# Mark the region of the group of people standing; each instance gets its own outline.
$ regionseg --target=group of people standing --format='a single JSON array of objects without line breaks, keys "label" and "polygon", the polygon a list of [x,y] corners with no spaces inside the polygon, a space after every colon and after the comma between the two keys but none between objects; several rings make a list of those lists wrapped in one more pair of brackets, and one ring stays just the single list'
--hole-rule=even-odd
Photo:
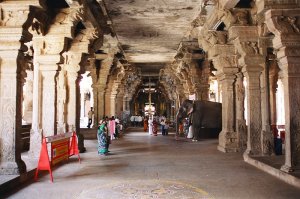
[{"label": "group of people standing", "polygon": [[168,134],[169,124],[170,123],[164,120],[166,119],[161,119],[160,123],[159,123],[158,122],[156,118],[153,118],[153,120],[149,118],[150,119],[146,118],[144,120],[144,131],[146,132],[148,128],[148,131],[151,136],[152,135],[157,136],[158,132],[158,125],[160,124],[161,128],[161,131],[163,136],[167,136]]},{"label": "group of people standing", "polygon": [[98,146],[98,154],[101,155],[107,155],[109,151],[109,146],[111,142],[111,140],[118,139],[122,133],[123,127],[119,119],[113,116],[110,118],[106,117],[100,120],[99,123],[97,132]]},{"label": "group of people standing", "polygon": [[[185,118],[179,125],[179,135],[182,134],[184,134],[185,137],[190,139],[193,138],[193,130],[192,125],[189,118]],[[194,141],[198,141],[195,139],[191,140]]]},{"label": "group of people standing", "polygon": [[142,126],[142,123],[144,119],[144,117],[139,115],[132,115],[130,118],[131,126],[133,126],[137,127],[138,126]]}]

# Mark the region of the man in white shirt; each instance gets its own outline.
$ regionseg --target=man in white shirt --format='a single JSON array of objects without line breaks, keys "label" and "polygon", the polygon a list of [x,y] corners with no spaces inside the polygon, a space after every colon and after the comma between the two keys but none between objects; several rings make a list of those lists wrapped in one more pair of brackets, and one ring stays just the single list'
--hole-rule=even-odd
[{"label": "man in white shirt", "polygon": [[92,123],[93,116],[94,114],[93,107],[91,107],[90,111],[88,113],[88,124],[87,126],[89,129]]}]

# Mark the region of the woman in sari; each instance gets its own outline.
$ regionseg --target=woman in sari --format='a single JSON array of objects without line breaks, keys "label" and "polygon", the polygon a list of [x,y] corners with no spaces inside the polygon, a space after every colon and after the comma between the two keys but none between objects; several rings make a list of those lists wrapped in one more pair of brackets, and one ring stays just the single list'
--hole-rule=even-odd
[{"label": "woman in sari", "polygon": [[148,118],[146,116],[144,119],[144,132],[146,132],[148,128]]},{"label": "woman in sari", "polygon": [[107,141],[108,141],[107,137],[107,133],[106,122],[102,120],[100,120],[99,123],[98,132],[97,130],[98,146],[98,154],[101,155],[107,155],[108,151],[108,145]]},{"label": "woman in sari", "polygon": [[157,136],[158,126],[158,122],[157,124],[156,119],[153,119],[153,125],[152,123],[153,129],[153,135],[156,136]]}]

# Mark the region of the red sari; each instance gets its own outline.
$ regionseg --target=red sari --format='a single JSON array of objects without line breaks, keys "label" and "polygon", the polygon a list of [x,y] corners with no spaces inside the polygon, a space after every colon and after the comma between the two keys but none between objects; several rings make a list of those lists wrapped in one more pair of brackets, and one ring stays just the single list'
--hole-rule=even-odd
[{"label": "red sari", "polygon": [[146,119],[144,119],[144,132],[147,132],[148,124],[148,120]]},{"label": "red sari", "polygon": [[153,124],[153,135],[156,136],[157,136],[158,128],[158,124],[154,119]]}]

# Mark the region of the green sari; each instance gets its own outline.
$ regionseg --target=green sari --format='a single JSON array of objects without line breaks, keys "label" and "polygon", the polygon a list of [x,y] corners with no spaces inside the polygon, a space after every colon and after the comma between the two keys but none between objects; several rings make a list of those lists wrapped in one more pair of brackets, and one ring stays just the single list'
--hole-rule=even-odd
[{"label": "green sari", "polygon": [[97,134],[98,142],[98,154],[100,155],[104,155],[108,153],[107,142],[107,138],[105,124],[101,124],[98,128]]}]

